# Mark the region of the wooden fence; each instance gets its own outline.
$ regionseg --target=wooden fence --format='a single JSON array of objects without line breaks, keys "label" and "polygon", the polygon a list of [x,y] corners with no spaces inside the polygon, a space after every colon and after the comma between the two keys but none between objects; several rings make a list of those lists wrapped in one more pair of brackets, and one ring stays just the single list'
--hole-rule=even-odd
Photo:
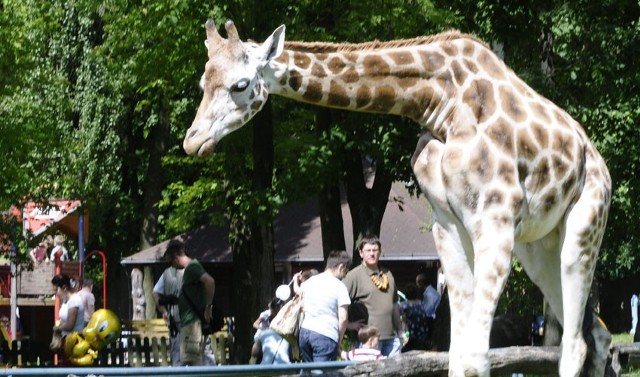
[{"label": "wooden fence", "polygon": [[[99,353],[98,366],[130,366],[134,367],[151,366],[171,366],[171,349],[169,339],[169,331],[163,319],[152,319],[150,320],[136,320],[123,322],[121,336],[117,341],[108,345]],[[232,356],[233,344],[233,337],[224,329],[210,336],[211,345],[218,364],[223,365],[229,364]]]}]

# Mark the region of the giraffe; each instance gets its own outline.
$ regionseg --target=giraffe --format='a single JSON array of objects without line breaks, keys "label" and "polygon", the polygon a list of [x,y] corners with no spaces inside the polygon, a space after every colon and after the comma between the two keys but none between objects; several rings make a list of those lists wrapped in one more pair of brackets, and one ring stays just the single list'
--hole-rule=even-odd
[{"label": "giraffe", "polygon": [[[280,26],[262,43],[242,42],[232,21],[225,22],[227,38],[221,37],[211,19],[206,24],[208,59],[201,82],[203,98],[182,145],[188,155],[207,156],[223,137],[245,124],[262,108],[270,93],[316,105],[365,112],[396,114],[415,120],[423,129],[411,161],[416,180],[433,208],[433,235],[448,284],[451,316],[449,376],[489,376],[489,335],[497,303],[510,272],[512,256],[516,257],[534,283],[539,287],[563,326],[559,376],[603,375],[611,336],[597,316],[585,316],[587,300],[607,219],[611,197],[611,180],[604,161],[580,125],[559,107],[530,88],[481,41],[456,30],[415,39],[355,44],[284,42],[285,26]],[[594,354],[587,357],[587,346],[581,329],[586,317],[591,324],[588,336],[594,345]]]}]

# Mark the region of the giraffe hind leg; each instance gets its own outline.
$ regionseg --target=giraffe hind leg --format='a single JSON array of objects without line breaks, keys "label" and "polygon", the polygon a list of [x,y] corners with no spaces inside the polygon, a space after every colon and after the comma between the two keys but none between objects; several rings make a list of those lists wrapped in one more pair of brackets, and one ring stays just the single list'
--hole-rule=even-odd
[{"label": "giraffe hind leg", "polygon": [[[608,202],[593,199],[605,197],[607,195],[597,195],[598,188],[592,185],[586,187],[573,207],[569,209],[565,218],[565,226],[560,259],[561,260],[562,304],[564,314],[563,325],[562,350],[559,372],[561,377],[577,377],[583,370],[588,375],[603,374],[608,354],[607,349],[610,341],[603,326],[593,326],[589,340],[593,339],[594,353],[586,366],[588,347],[582,335],[582,326],[600,245],[604,232]],[[588,320],[586,324],[595,323],[595,320]]]}]

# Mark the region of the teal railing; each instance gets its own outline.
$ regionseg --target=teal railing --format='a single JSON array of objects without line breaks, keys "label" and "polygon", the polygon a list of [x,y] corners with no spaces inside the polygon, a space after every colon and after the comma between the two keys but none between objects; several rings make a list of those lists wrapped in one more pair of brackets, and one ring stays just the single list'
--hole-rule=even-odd
[{"label": "teal railing", "polygon": [[297,375],[308,373],[312,375],[345,368],[355,363],[351,361],[333,361],[329,362],[299,363],[280,365],[236,365],[214,366],[170,367],[86,367],[66,368],[62,367],[48,368],[14,368],[0,369],[0,376],[46,376],[50,377],[75,375],[76,376],[86,376],[90,375],[110,377],[123,376],[132,376],[139,377],[143,376],[164,377],[182,376],[189,377],[219,377],[270,376]]}]

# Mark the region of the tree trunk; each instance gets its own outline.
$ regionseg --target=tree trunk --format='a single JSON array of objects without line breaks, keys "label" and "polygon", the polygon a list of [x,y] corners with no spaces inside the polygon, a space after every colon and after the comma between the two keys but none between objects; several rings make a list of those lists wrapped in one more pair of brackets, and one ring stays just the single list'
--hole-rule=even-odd
[{"label": "tree trunk", "polygon": [[[248,364],[253,342],[253,329],[252,324],[258,313],[267,307],[275,292],[274,281],[274,237],[271,222],[263,224],[254,220],[250,220],[249,227],[251,231],[248,239],[242,239],[234,245],[234,308],[235,322],[234,345],[234,364]],[[272,185],[273,155],[273,130],[271,106],[271,102],[267,102],[261,112],[256,115],[253,126],[253,157],[254,167],[252,179],[253,192],[260,193],[270,190]]]},{"label": "tree trunk", "polygon": [[[252,249],[252,260],[251,269],[255,278],[260,282],[255,289],[257,296],[255,304],[260,310],[267,308],[270,301],[274,296],[275,291],[274,282],[274,237],[272,221],[262,224],[255,222],[252,225],[251,241]],[[254,118],[253,133],[253,158],[254,162],[253,181],[253,190],[258,193],[270,192],[272,187],[274,150],[273,145],[273,131],[272,108],[270,100]]]},{"label": "tree trunk", "polygon": [[[354,376],[381,376],[407,377],[430,376],[447,376],[449,353],[440,352],[411,351],[397,356],[376,361],[359,363],[349,366],[330,375],[335,376],[349,377]],[[558,347],[509,347],[489,350],[490,367],[492,375],[508,375],[514,373],[524,373],[538,375],[546,375],[557,374],[560,353]]]},{"label": "tree trunk", "polygon": [[238,238],[232,243],[233,257],[233,288],[232,311],[235,321],[234,323],[233,364],[246,364],[250,354],[253,336],[252,331],[253,313],[257,311],[255,301],[257,288],[252,283],[256,280],[252,275],[251,269],[252,259],[252,252],[249,240]]},{"label": "tree trunk", "polygon": [[[319,214],[321,222],[321,229],[323,252],[324,259],[326,260],[329,253],[334,250],[346,250],[341,204],[341,200],[339,182],[334,176],[329,176],[321,184],[321,189],[318,195]],[[315,127],[316,133],[320,135],[329,130],[332,122],[331,117],[331,111],[326,108],[321,108],[316,108]]]},{"label": "tree trunk", "polygon": [[162,159],[166,153],[167,147],[166,143],[170,136],[169,127],[169,122],[164,101],[161,97],[158,111],[159,117],[157,124],[151,131],[149,136],[151,147],[149,155],[149,162],[143,187],[143,193],[142,224],[140,236],[140,249],[143,250],[150,247],[156,243],[157,235],[158,209],[156,205],[162,198],[162,193],[165,183],[164,171],[162,165]]},{"label": "tree trunk", "polygon": [[367,187],[367,181],[371,179],[366,175],[362,157],[356,152],[352,152],[345,163],[346,169],[346,178],[347,198],[353,222],[353,235],[354,245],[352,245],[353,255],[353,265],[358,265],[361,261],[357,248],[357,244],[362,237],[370,235],[380,236],[381,224],[388,200],[392,184],[392,180],[390,176],[386,171],[382,162],[377,162],[373,166],[373,171],[367,171],[373,174],[373,181],[370,188]]}]

